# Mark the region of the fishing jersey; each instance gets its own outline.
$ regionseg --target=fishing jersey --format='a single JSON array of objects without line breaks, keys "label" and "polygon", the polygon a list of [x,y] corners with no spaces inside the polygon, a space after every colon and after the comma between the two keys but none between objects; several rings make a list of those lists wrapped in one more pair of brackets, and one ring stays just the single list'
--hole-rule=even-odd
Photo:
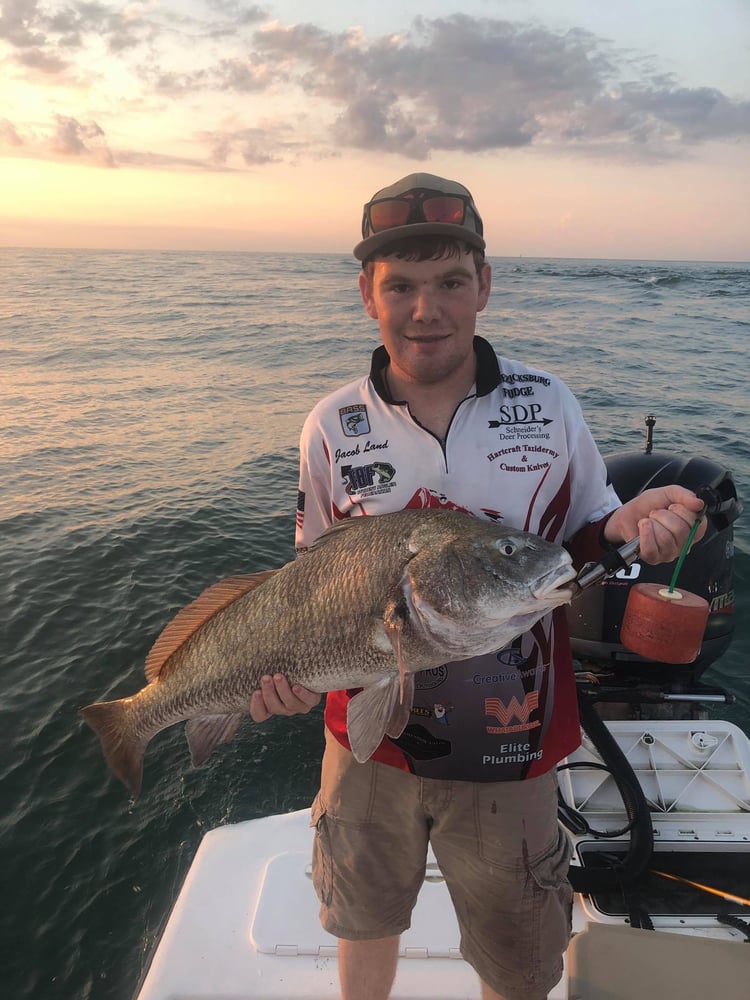
[{"label": "fishing jersey", "polygon": [[[406,403],[391,398],[384,375],[389,359],[384,346],[374,351],[369,376],[350,382],[318,403],[305,421],[300,442],[300,479],[295,544],[302,551],[332,524],[351,516],[376,515],[408,508],[447,508],[536,534],[570,548],[576,565],[601,556],[600,535],[604,519],[621,504],[607,478],[606,468],[573,394],[556,376],[497,355],[488,342],[476,336],[477,376],[471,392],[458,404],[443,442],[416,421]],[[409,722],[399,739],[384,738],[372,758],[426,777],[479,781],[518,780],[547,772],[579,745],[580,737],[573,666],[564,609],[558,607],[505,649],[415,674],[414,702]],[[346,706],[354,690],[328,693],[324,721],[347,749]]]}]

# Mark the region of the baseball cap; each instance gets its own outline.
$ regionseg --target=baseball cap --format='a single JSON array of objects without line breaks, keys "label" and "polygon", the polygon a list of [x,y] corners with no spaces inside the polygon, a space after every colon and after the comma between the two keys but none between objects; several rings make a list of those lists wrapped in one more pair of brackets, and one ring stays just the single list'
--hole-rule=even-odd
[{"label": "baseball cap", "polygon": [[469,190],[461,184],[429,173],[413,173],[378,191],[364,207],[362,225],[362,239],[353,250],[354,256],[361,262],[391,242],[413,236],[445,236],[464,241],[471,247],[485,250],[482,221]]}]

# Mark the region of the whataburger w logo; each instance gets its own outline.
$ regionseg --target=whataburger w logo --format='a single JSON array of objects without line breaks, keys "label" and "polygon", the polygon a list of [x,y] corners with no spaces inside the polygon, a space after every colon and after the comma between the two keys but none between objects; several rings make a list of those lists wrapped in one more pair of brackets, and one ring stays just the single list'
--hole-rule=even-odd
[{"label": "whataburger w logo", "polygon": [[[529,721],[531,714],[539,706],[539,691],[531,691],[525,695],[521,702],[514,696],[507,705],[499,697],[490,697],[485,699],[485,714],[496,718],[501,726],[486,726],[486,732],[496,734],[524,731],[539,727],[540,721]],[[512,718],[517,718],[520,724],[516,725],[510,725]]]}]

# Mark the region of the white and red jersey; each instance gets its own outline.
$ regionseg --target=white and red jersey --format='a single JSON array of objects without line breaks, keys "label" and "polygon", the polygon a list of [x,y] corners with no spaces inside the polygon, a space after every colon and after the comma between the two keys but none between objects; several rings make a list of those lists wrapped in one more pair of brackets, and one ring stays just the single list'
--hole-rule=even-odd
[{"label": "white and red jersey", "polygon": [[[296,542],[298,550],[307,547],[332,523],[351,516],[374,515],[407,508],[444,507],[528,531],[560,544],[572,542],[578,562],[599,557],[600,522],[620,504],[575,397],[557,377],[497,355],[484,339],[476,337],[477,380],[470,394],[458,404],[443,442],[412,418],[407,404],[391,399],[383,373],[389,358],[383,346],[374,351],[370,376],[349,383],[320,401],[305,421],[300,444],[301,459]],[[579,730],[572,662],[564,613],[559,608],[504,650],[417,674],[415,700],[409,725],[397,742],[385,738],[374,758],[425,776],[469,780],[511,780],[543,774],[579,744]],[[326,724],[346,747],[346,692],[329,693],[326,708]]]}]

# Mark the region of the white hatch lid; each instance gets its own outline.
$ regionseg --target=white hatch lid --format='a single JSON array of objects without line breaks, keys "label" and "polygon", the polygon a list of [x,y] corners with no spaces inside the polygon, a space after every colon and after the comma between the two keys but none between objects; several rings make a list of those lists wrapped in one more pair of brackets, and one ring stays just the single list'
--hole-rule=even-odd
[{"label": "white hatch lid", "polygon": [[[310,877],[310,852],[280,854],[270,859],[264,871],[258,901],[252,922],[250,934],[254,947],[262,953],[281,955],[336,955],[337,940],[320,927],[318,913],[319,905]],[[410,957],[459,958],[459,929],[447,889],[436,864],[431,860],[427,867],[427,878],[421,889],[416,907],[412,915],[412,927],[401,936],[401,954]]]}]

